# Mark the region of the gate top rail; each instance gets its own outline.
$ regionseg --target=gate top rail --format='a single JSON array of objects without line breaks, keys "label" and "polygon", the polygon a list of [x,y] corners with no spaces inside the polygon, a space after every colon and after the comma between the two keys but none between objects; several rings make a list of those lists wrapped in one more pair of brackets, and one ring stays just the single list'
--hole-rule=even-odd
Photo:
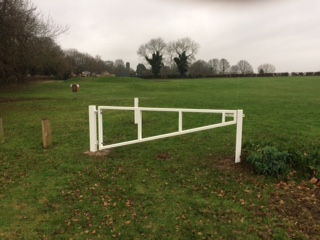
[{"label": "gate top rail", "polygon": [[142,111],[150,111],[169,112],[187,112],[192,113],[190,112],[197,113],[225,113],[236,114],[237,110],[223,110],[203,109],[197,109],[177,108],[161,108],[141,107],[127,107],[107,106],[99,106],[98,108],[98,112],[100,110],[136,110],[138,109]]}]

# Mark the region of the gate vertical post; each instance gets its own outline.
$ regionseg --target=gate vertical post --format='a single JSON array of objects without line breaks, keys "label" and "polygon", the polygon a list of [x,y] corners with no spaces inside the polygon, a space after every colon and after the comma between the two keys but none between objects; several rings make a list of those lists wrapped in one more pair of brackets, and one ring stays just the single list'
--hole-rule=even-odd
[{"label": "gate vertical post", "polygon": [[138,98],[134,98],[134,108],[135,106],[134,115],[134,123],[137,124],[138,124],[139,120],[138,121],[139,117],[139,109],[138,111],[139,104],[139,100]]},{"label": "gate vertical post", "polygon": [[138,140],[142,140],[142,112],[139,108],[139,110],[137,110],[137,122],[138,126],[137,128],[138,136]]},{"label": "gate vertical post", "polygon": [[242,139],[242,135],[243,121],[243,110],[237,110],[236,123],[237,121],[236,128],[236,142],[235,159],[235,163],[239,163],[241,161],[240,156],[241,158]]},{"label": "gate vertical post", "polygon": [[90,105],[89,108],[89,129],[90,147],[90,152],[96,152],[97,150],[97,146],[98,142],[97,137],[97,110],[95,105]]},{"label": "gate vertical post", "polygon": [[181,132],[183,131],[183,116],[182,111],[179,111],[179,120],[178,127],[178,131]]},{"label": "gate vertical post", "polygon": [[101,108],[99,106],[97,109],[98,128],[98,141],[97,139],[98,150],[102,150],[101,149],[103,146],[103,112]]}]

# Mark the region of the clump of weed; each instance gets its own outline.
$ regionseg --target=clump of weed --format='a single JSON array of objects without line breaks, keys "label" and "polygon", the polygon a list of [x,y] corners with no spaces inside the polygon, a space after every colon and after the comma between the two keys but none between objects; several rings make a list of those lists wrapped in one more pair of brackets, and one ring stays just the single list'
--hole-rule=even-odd
[{"label": "clump of weed", "polygon": [[251,145],[251,148],[246,147],[247,155],[246,161],[252,166],[257,174],[279,177],[281,175],[287,175],[290,171],[289,158],[290,154],[286,151],[281,151],[277,148],[273,146],[265,146],[261,147],[258,145]]},{"label": "clump of weed", "polygon": [[318,179],[320,179],[320,148],[318,147],[313,147],[309,149],[305,149],[297,150],[296,149],[290,150],[291,160],[291,164],[293,168],[294,169],[304,175],[307,175],[307,177],[314,177]]},{"label": "clump of weed", "polygon": [[258,174],[277,177],[283,176],[287,176],[291,171],[294,171],[304,178],[309,178],[314,177],[320,179],[320,147],[311,147],[298,149],[282,150],[268,143],[264,144],[260,144],[246,143],[244,146],[244,150],[246,158],[245,160],[254,170]]}]

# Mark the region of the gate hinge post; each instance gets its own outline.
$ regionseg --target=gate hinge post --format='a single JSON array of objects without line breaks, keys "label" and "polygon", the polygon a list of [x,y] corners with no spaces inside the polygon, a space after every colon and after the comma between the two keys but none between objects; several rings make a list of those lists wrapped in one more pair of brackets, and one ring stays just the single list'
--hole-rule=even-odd
[{"label": "gate hinge post", "polygon": [[97,136],[97,109],[95,105],[90,105],[89,108],[89,129],[90,147],[90,152],[96,152],[98,148],[98,146],[97,141],[98,143]]}]

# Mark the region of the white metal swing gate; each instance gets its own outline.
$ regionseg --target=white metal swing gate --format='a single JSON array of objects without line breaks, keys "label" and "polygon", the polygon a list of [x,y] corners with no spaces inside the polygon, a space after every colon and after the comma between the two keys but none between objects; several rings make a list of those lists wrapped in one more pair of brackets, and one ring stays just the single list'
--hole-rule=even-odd
[{"label": "white metal swing gate", "polygon": [[[243,116],[244,118],[243,110],[220,110],[198,109],[163,108],[153,108],[139,107],[139,102],[138,98],[134,98],[134,107],[103,106],[99,106],[97,109],[95,105],[89,105],[89,117],[90,139],[90,151],[95,152],[99,150],[108,149],[121,146],[154,140],[169,137],[205,130],[236,124],[236,140],[235,161],[236,163],[240,162],[242,139],[242,134]],[[103,145],[103,119],[102,114],[103,110],[129,110],[134,111],[134,123],[137,124],[137,131],[138,135],[136,140],[134,140],[118,143],[107,145]],[[142,131],[142,111],[167,112],[179,112],[178,125],[178,131],[170,133],[149,137],[143,138]],[[194,113],[211,113],[222,114],[222,118],[220,123],[184,130],[183,129],[183,112]],[[226,120],[227,117],[232,118],[232,120]],[[97,121],[98,123],[98,136],[97,133]]]}]

